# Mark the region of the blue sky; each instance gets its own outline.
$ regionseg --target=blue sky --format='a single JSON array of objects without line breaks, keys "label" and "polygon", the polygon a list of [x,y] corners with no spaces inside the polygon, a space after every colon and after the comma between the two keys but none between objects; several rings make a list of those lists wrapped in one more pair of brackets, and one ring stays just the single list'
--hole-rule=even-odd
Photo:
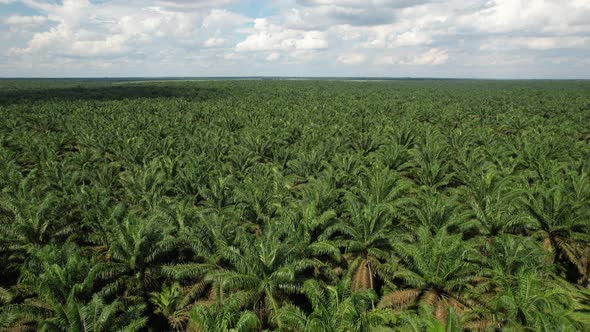
[{"label": "blue sky", "polygon": [[277,0],[273,1],[195,0],[0,0],[0,77],[230,76],[343,76],[517,78],[590,78],[590,0]]}]

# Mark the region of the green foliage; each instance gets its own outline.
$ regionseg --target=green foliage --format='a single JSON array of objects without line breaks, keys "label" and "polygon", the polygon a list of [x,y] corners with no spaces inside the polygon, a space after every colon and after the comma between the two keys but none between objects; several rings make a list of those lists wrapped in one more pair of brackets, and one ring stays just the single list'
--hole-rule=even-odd
[{"label": "green foliage", "polygon": [[227,81],[157,82],[4,80],[0,82],[0,314],[1,331],[399,331],[581,331],[590,330],[590,176],[590,98],[587,81],[478,81],[408,80],[377,82],[309,81]]}]

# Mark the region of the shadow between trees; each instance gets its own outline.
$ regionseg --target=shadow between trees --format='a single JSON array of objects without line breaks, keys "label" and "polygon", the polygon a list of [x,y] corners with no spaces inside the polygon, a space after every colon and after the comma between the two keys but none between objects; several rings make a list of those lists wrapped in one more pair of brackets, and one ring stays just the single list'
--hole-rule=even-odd
[{"label": "shadow between trees", "polygon": [[62,87],[57,88],[49,87],[28,87],[16,89],[0,90],[0,105],[22,104],[36,102],[57,101],[104,101],[134,99],[185,98],[191,101],[201,101],[219,98],[223,95],[222,89],[191,86],[151,84],[141,84],[139,85],[118,85],[96,86],[84,86]]}]

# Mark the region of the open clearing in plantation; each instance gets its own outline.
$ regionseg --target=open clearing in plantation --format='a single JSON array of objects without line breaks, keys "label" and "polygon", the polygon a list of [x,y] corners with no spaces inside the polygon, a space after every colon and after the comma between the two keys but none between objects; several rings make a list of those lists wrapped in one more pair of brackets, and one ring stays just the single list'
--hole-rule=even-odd
[{"label": "open clearing in plantation", "polygon": [[0,80],[0,330],[85,331],[262,331],[590,331],[590,81],[390,80],[386,81],[252,80],[120,82],[116,80]]}]

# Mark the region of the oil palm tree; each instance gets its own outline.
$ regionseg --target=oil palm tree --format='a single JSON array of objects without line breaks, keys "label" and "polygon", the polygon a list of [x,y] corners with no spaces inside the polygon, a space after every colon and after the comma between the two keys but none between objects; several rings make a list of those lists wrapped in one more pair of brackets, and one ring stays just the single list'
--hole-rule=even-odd
[{"label": "oil palm tree", "polygon": [[493,170],[489,170],[479,176],[471,176],[466,185],[462,194],[464,200],[467,204],[470,217],[474,224],[470,226],[477,230],[478,234],[484,237],[489,241],[499,235],[511,231],[513,232],[524,229],[525,224],[514,203],[523,191],[515,189],[514,180],[508,176],[502,176]]},{"label": "oil palm tree", "polygon": [[123,307],[119,301],[106,304],[100,297],[92,295],[95,276],[92,270],[95,262],[81,255],[75,247],[71,244],[61,249],[49,246],[37,251],[28,263],[19,282],[19,287],[29,289],[33,292],[21,302],[5,306],[0,315],[12,317],[10,326],[4,326],[9,330],[70,331],[89,331],[96,332],[121,330],[130,331],[137,331],[145,325],[146,319],[141,316],[141,307],[135,306]]},{"label": "oil palm tree", "polygon": [[261,175],[255,178],[257,180],[248,179],[242,183],[242,187],[237,188],[235,194],[238,206],[241,212],[244,222],[248,223],[256,232],[260,232],[270,223],[272,219],[277,217],[283,205],[282,202],[284,198],[286,188],[277,179],[277,170],[270,169],[267,167],[261,166],[255,170]]},{"label": "oil palm tree", "polygon": [[354,194],[362,204],[367,205],[375,205],[373,206],[383,205],[387,208],[391,217],[399,219],[400,211],[404,205],[408,203],[408,199],[405,197],[410,187],[410,183],[401,177],[396,171],[392,171],[387,168],[382,168],[376,167],[371,169],[367,169],[362,175],[358,177],[358,182],[356,186],[351,189],[350,193]]},{"label": "oil palm tree", "polygon": [[416,196],[410,209],[409,214],[412,223],[405,227],[412,231],[414,231],[420,228],[428,228],[433,235],[443,231],[456,233],[470,226],[466,219],[466,215],[459,210],[453,198],[438,192],[419,192]]},{"label": "oil palm tree", "polygon": [[159,292],[150,292],[150,302],[155,306],[154,313],[159,314],[166,318],[170,328],[179,331],[184,328],[189,318],[187,307],[182,305],[182,299],[183,291],[180,283],[176,282],[170,284],[164,284]]},{"label": "oil palm tree", "polygon": [[394,143],[390,144],[381,146],[377,152],[378,154],[374,157],[376,163],[381,163],[390,170],[400,172],[404,171],[411,166],[411,156],[409,151],[407,147],[399,144]]},{"label": "oil palm tree", "polygon": [[233,177],[230,175],[223,177],[219,177],[215,179],[210,179],[207,186],[202,186],[199,190],[199,194],[205,200],[202,203],[205,207],[213,210],[219,212],[223,211],[223,209],[234,205],[235,203],[233,197],[232,187],[233,183]]},{"label": "oil palm tree", "polygon": [[346,214],[342,216],[340,222],[329,227],[326,232],[327,235],[334,235],[334,240],[336,244],[344,248],[344,253],[349,263],[349,272],[353,278],[351,286],[353,291],[372,288],[376,285],[375,280],[377,269],[381,262],[389,257],[389,251],[391,247],[391,239],[392,235],[391,228],[392,220],[388,212],[387,204],[375,205],[362,205],[352,196],[348,196],[346,202]]},{"label": "oil palm tree", "polygon": [[390,275],[393,284],[398,284],[399,288],[386,292],[379,303],[379,307],[407,308],[420,303],[427,304],[433,311],[437,319],[442,322],[446,321],[447,315],[450,307],[459,315],[478,304],[470,293],[470,287],[482,273],[476,264],[470,262],[474,253],[471,249],[463,244],[459,235],[450,235],[441,230],[433,236],[429,229],[423,227],[417,230],[415,241],[409,243],[403,242],[394,243],[394,252],[399,258],[399,268]]},{"label": "oil palm tree", "polygon": [[235,244],[244,241],[244,237],[251,235],[223,215],[208,212],[200,214],[196,224],[186,230],[182,237],[168,237],[163,240],[163,248],[175,248],[179,245],[183,246],[185,241],[192,242],[190,259],[173,261],[162,266],[162,273],[170,280],[181,282],[181,294],[175,302],[175,308],[179,313],[186,312],[193,303],[210,304],[223,298],[223,292],[221,284],[214,278],[207,277],[211,274],[225,269],[236,253],[237,249]]},{"label": "oil palm tree", "polygon": [[556,179],[550,189],[540,184],[532,187],[523,200],[523,205],[529,215],[533,236],[541,240],[545,249],[552,255],[552,260],[559,263],[564,272],[568,272],[566,264],[571,264],[575,272],[575,278],[580,284],[588,281],[587,268],[587,259],[584,255],[584,251],[590,245],[590,226],[587,222],[588,209],[573,197],[573,193],[567,190],[563,183]]},{"label": "oil palm tree", "polygon": [[537,272],[529,270],[520,272],[506,284],[502,288],[492,305],[492,309],[496,314],[499,325],[506,329],[529,331],[576,331],[585,329],[583,324],[572,319],[574,301],[570,294],[571,290],[557,282],[551,280],[549,276],[541,277]]},{"label": "oil palm tree", "polygon": [[449,306],[446,316],[446,320],[442,322],[433,314],[431,308],[425,304],[421,304],[416,312],[410,311],[402,313],[397,319],[395,327],[399,330],[417,332],[463,332],[465,329],[461,322],[459,317],[455,314],[453,308]]},{"label": "oil palm tree", "polygon": [[341,259],[341,255],[340,250],[337,245],[326,236],[326,229],[336,223],[336,213],[332,209],[324,212],[319,211],[315,203],[311,202],[307,204],[298,204],[295,211],[286,211],[283,218],[276,221],[281,224],[284,228],[289,230],[289,237],[292,237],[292,242],[296,243],[299,248],[301,248],[303,257],[308,257],[314,261],[314,277],[322,277],[322,275],[330,277],[335,277],[332,272],[333,263],[340,263]]},{"label": "oil palm tree", "polygon": [[255,312],[264,326],[272,325],[272,320],[282,304],[288,300],[288,295],[297,292],[301,286],[300,273],[313,267],[314,261],[301,256],[302,252],[300,247],[296,244],[283,237],[279,237],[280,232],[275,229],[269,229],[260,236],[250,236],[240,239],[233,248],[228,248],[224,255],[227,268],[209,271],[206,278],[216,284],[221,290],[218,300],[222,302],[227,298],[238,301],[246,308]]},{"label": "oil palm tree", "polygon": [[345,278],[334,285],[323,286],[316,280],[312,279],[305,281],[301,290],[311,304],[311,313],[307,314],[300,308],[292,304],[286,304],[279,311],[276,318],[279,330],[290,331],[320,332],[339,331],[371,331],[381,328],[386,329],[394,317],[383,310],[372,310],[372,303],[377,299],[376,294],[373,290],[364,290],[357,292],[351,292],[350,279]]},{"label": "oil palm tree", "polygon": [[533,270],[542,273],[546,274],[551,272],[551,268],[546,262],[548,253],[538,246],[534,239],[515,235],[506,234],[498,237],[489,247],[486,257],[480,257],[482,262],[493,276],[493,280],[500,281],[506,279],[512,278],[520,273]]},{"label": "oil palm tree", "polygon": [[157,224],[149,219],[140,218],[132,214],[122,214],[122,220],[113,219],[105,232],[107,251],[101,254],[101,261],[93,269],[99,279],[103,280],[103,284],[99,293],[107,298],[121,298],[127,301],[141,305],[149,305],[149,292],[154,289],[157,280],[160,276],[161,265],[166,262],[165,257],[167,250],[162,245],[163,234]]},{"label": "oil palm tree", "polygon": [[417,184],[429,190],[437,190],[447,185],[450,181],[453,175],[451,171],[450,166],[445,156],[447,155],[447,147],[441,143],[441,140],[437,140],[432,133],[426,133],[426,138],[421,142],[412,150],[414,159],[414,166],[410,172]]},{"label": "oil palm tree", "polygon": [[197,305],[192,308],[189,313],[190,317],[186,330],[192,332],[225,332],[229,331],[234,332],[248,332],[259,331],[262,325],[259,319],[253,311],[241,311],[240,305],[235,301],[227,301],[223,304],[203,305]]},{"label": "oil palm tree", "polygon": [[[67,223],[58,212],[59,198],[50,192],[43,195],[38,195],[29,190],[29,179],[22,180],[20,189],[14,196],[0,193],[0,258],[5,267],[0,275],[4,275],[5,280],[15,280],[18,276],[20,267],[37,251],[49,244],[62,242],[77,229],[78,225]],[[6,285],[0,280],[0,285]]]}]

